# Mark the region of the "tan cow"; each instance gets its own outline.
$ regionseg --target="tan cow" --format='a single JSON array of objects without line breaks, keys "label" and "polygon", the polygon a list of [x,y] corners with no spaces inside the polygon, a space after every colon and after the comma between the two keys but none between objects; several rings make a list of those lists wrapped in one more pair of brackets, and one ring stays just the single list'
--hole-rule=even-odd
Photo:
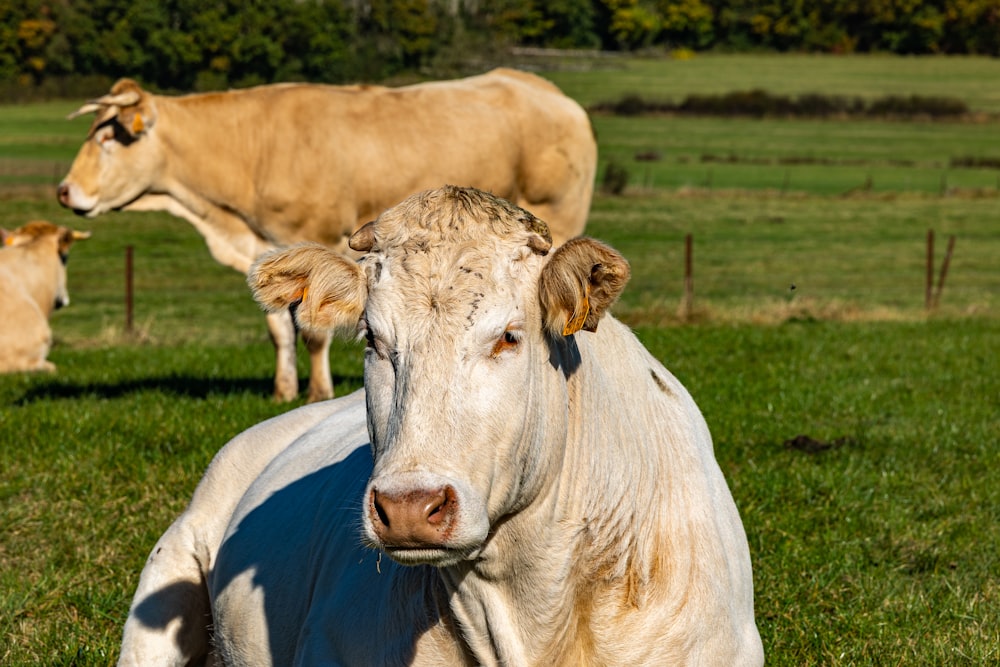
[{"label": "tan cow", "polygon": [[[204,237],[213,258],[243,273],[265,251],[297,242],[314,241],[344,252],[349,233],[414,192],[448,183],[475,186],[513,201],[549,221],[556,245],[582,232],[588,214],[596,167],[596,145],[588,117],[581,107],[543,78],[510,69],[499,69],[472,78],[399,87],[281,84],[236,91],[171,97],[150,94],[128,78],[116,82],[109,95],[89,102],[73,115],[96,111],[96,121],[57,193],[61,204],[91,217],[112,210],[164,210],[188,220]],[[294,397],[298,390],[295,363],[295,330],[288,312],[269,313],[268,325],[276,350],[275,396],[283,401]],[[303,335],[311,356],[310,401],[333,396],[328,359],[329,335]]]},{"label": "tan cow", "polygon": [[351,246],[365,254],[359,264],[312,243],[267,256],[250,272],[257,299],[272,309],[298,303],[295,318],[304,327],[358,330],[366,341],[364,392],[286,413],[233,439],[214,459],[187,509],[155,546],[144,568],[124,632],[120,665],[180,665],[211,656],[225,665],[492,666],[540,667],[702,665],[726,667],[762,665],[762,648],[754,618],[751,561],[743,526],[718,464],[704,419],[688,392],[638,341],[629,329],[606,312],[629,278],[629,265],[618,252],[592,239],[576,238],[553,252],[547,227],[531,214],[479,191],[449,187],[411,197],[352,235]]},{"label": "tan cow", "polygon": [[75,241],[88,238],[90,233],[73,230],[43,221],[33,221],[15,230],[2,232],[4,248],[0,252],[0,372],[39,371],[55,371],[57,367],[46,359],[51,346],[52,335],[48,320],[53,310],[66,306],[69,302],[66,280],[66,263],[70,247]]}]

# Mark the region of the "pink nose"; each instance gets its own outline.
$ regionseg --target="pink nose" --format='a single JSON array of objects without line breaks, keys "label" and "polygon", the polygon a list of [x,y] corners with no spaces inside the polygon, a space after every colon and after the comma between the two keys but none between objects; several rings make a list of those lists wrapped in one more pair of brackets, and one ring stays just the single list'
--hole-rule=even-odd
[{"label": "pink nose", "polygon": [[368,510],[370,520],[375,533],[384,545],[391,548],[430,548],[443,546],[450,536],[457,518],[459,504],[456,492],[450,485],[435,489],[418,489],[395,493],[381,492],[373,488],[370,494]]},{"label": "pink nose", "polygon": [[59,184],[57,191],[57,197],[59,202],[65,207],[69,207],[70,203],[69,198],[69,186],[65,184]]}]

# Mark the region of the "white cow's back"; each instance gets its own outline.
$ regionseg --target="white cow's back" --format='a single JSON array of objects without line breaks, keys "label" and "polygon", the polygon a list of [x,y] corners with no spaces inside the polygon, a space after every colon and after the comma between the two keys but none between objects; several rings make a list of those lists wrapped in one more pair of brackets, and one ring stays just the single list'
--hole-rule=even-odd
[{"label": "white cow's back", "polygon": [[195,491],[187,508],[168,529],[153,548],[142,573],[124,629],[119,667],[154,665],[185,665],[194,657],[203,655],[209,650],[211,613],[206,583],[215,567],[216,554],[230,519],[242,496],[276,455],[302,434],[325,419],[342,411],[364,418],[364,391],[359,391],[345,397],[305,406],[265,421],[237,435],[217,453]]}]

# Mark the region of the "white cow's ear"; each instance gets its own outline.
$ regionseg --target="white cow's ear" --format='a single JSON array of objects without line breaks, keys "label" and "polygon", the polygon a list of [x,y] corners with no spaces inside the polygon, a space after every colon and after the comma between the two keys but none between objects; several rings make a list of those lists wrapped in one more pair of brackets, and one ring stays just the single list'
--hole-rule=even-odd
[{"label": "white cow's ear", "polygon": [[248,282],[258,303],[266,310],[273,312],[292,307],[299,326],[306,331],[353,330],[364,308],[367,292],[364,274],[358,264],[318,244],[305,244],[263,256],[252,266],[248,275]]},{"label": "white cow's ear", "polygon": [[609,246],[590,238],[576,238],[560,247],[543,268],[539,282],[539,296],[546,328],[553,334],[567,336],[581,330],[596,331],[600,319],[622,292],[630,276],[629,264],[622,255]]}]

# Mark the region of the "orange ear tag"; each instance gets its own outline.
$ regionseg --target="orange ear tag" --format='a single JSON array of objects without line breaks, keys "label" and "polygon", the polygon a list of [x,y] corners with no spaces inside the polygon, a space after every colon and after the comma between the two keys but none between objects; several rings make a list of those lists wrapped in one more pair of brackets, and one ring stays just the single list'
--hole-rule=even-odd
[{"label": "orange ear tag", "polygon": [[308,295],[309,290],[309,286],[305,286],[302,291],[301,296],[301,301],[305,301]]},{"label": "orange ear tag", "polygon": [[132,125],[132,134],[136,135],[140,133],[144,130],[144,122],[141,115],[137,113],[134,115]]},{"label": "orange ear tag", "polygon": [[584,293],[574,312],[567,321],[563,329],[562,334],[566,336],[573,334],[582,329],[589,314],[589,293],[590,289],[589,285],[585,285]]}]

